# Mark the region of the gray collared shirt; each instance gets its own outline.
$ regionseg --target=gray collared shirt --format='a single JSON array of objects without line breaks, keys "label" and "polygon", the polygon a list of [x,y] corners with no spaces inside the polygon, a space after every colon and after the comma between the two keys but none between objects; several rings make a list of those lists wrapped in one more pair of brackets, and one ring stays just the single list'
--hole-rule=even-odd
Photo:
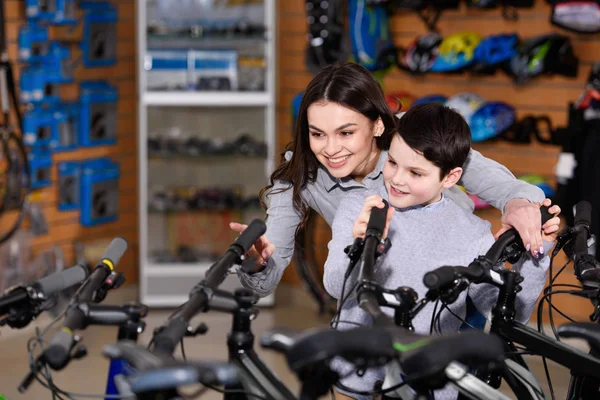
[{"label": "gray collared shirt", "polygon": [[[265,200],[268,205],[266,237],[274,244],[276,249],[266,266],[261,272],[250,274],[238,270],[238,275],[243,285],[254,290],[259,296],[266,296],[274,291],[293,256],[295,235],[296,230],[302,218],[294,207],[292,199],[292,189],[268,195]],[[507,168],[471,149],[463,168],[463,175],[459,182],[468,192],[476,195],[484,201],[501,210],[511,198],[524,198],[534,202],[541,202],[546,197],[540,188],[517,179]],[[374,170],[365,177],[360,183],[351,178],[336,178],[330,175],[325,167],[320,166],[315,181],[309,184],[302,192],[302,197],[305,203],[317,212],[331,225],[340,202],[345,193],[361,191],[365,193],[371,192],[384,185],[382,173],[384,164],[387,160],[387,152],[383,151]],[[444,192],[445,196],[464,208],[471,211],[475,208],[470,198],[459,188],[455,186]],[[277,181],[271,191],[291,187],[288,183]],[[285,157],[289,161],[293,155],[289,151]]]}]

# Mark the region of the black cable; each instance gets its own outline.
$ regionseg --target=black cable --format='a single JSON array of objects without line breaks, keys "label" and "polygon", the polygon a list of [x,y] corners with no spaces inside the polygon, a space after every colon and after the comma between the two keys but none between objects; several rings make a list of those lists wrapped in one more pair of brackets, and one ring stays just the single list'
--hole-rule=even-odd
[{"label": "black cable", "polygon": [[350,274],[345,274],[342,286],[342,290],[341,292],[340,299],[342,299],[334,317],[331,322],[330,327],[335,330],[337,330],[339,323],[339,319],[341,315],[341,312],[344,301],[343,302],[345,291],[345,286],[346,286],[349,275]]},{"label": "black cable", "polygon": [[518,350],[520,351],[508,352],[503,353],[506,355],[530,355],[539,356],[539,353],[534,352],[530,351],[522,350]]},{"label": "black cable", "polygon": [[184,348],[184,342],[183,338],[181,338],[180,343],[182,355],[183,360],[186,361],[186,356]]},{"label": "black cable", "polygon": [[480,329],[476,328],[469,323],[464,319],[461,317],[457,315],[444,303],[443,302],[443,307],[444,307],[456,318],[463,323],[467,325],[471,328],[475,330],[479,330]]},{"label": "black cable", "polygon": [[438,334],[442,334],[441,329],[441,315],[444,309],[444,304],[442,301],[442,306],[441,306],[436,318],[436,325],[435,329]]},{"label": "black cable", "polygon": [[435,318],[437,309],[439,303],[439,299],[437,299],[435,303],[434,308],[432,315],[430,326],[429,335],[432,335],[435,322]]},{"label": "black cable", "polygon": [[350,296],[354,290],[355,290],[358,285],[357,281],[351,288],[344,298],[341,299],[338,309],[335,316],[330,325],[333,329],[337,330],[337,323],[336,323],[334,328],[333,324],[333,321],[337,319],[337,321],[339,321],[343,307],[348,300],[349,300]]},{"label": "black cable", "polygon": [[544,399],[546,398],[545,394],[541,390],[525,379],[521,381],[522,380],[517,380],[517,379],[512,372],[507,364],[505,364],[505,372],[506,370],[505,378],[510,377],[512,377],[514,383],[524,383],[526,384],[536,392],[540,397]]},{"label": "black cable", "polygon": [[[367,327],[368,325],[363,324],[352,321],[346,320],[339,320],[338,323],[353,325],[359,327]],[[337,326],[336,327],[337,329]]]},{"label": "black cable", "polygon": [[209,384],[205,384],[203,385],[210,389],[223,394],[243,394],[244,396],[256,398],[263,400],[268,400],[266,397],[252,393],[239,389],[221,389]]},{"label": "black cable", "polygon": [[[542,360],[546,377],[547,379],[550,392],[552,400],[555,400],[554,392],[548,367],[546,357],[542,356]],[[543,304],[545,300],[543,296],[538,305],[538,322],[537,320],[538,327],[538,331],[543,334],[545,334],[543,329],[542,320]]]}]

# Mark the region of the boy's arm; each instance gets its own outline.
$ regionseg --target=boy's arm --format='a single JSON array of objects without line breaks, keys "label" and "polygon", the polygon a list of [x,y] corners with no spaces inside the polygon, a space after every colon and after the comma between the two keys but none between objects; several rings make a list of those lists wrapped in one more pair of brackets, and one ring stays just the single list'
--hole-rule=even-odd
[{"label": "boy's arm", "polygon": [[[328,245],[328,256],[324,268],[324,274],[323,283],[325,288],[330,295],[336,299],[340,299],[345,276],[349,261],[350,261],[344,250],[347,246],[352,244],[354,240],[353,235],[353,227],[356,219],[360,213],[364,200],[363,196],[347,195],[341,202],[339,207],[336,212],[332,226],[332,238]],[[349,278],[344,293],[347,294],[352,284]]]},{"label": "boy's arm", "polygon": [[517,179],[506,167],[482,155],[478,151],[471,149],[467,159],[463,167],[463,173],[459,182],[468,192],[476,195],[484,201],[492,205],[503,212],[507,202],[512,199],[521,198],[526,199],[532,202],[542,202],[545,197],[543,191],[536,186]]}]

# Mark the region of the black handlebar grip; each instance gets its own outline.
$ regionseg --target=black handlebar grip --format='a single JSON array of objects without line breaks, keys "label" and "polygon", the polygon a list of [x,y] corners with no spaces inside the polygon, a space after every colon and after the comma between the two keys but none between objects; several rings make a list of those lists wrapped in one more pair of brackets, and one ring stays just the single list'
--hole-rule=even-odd
[{"label": "black handlebar grip", "polygon": [[382,208],[375,207],[371,209],[371,214],[367,226],[366,235],[375,234],[382,235],[385,228],[387,212],[389,205],[387,201],[383,199],[384,207]]},{"label": "black handlebar grip", "polygon": [[54,294],[81,283],[87,278],[90,272],[89,267],[82,265],[77,265],[38,280],[33,286],[37,288],[46,298]]},{"label": "black handlebar grip", "polygon": [[455,267],[444,266],[431,271],[426,273],[423,278],[423,282],[426,287],[431,290],[437,290],[450,284],[456,279]]},{"label": "black handlebar grip", "polygon": [[74,340],[72,332],[64,329],[56,333],[44,353],[45,360],[50,367],[55,370],[60,370],[68,364],[70,351]]},{"label": "black handlebar grip", "polygon": [[553,218],[553,214],[550,214],[549,211],[549,207],[545,206],[541,206],[540,208],[542,219],[542,224],[543,226],[546,222],[552,218]]},{"label": "black handlebar grip", "polygon": [[126,240],[120,237],[116,237],[118,238],[113,239],[107,248],[102,256],[101,261],[105,262],[107,260],[112,263],[112,271],[114,268],[119,262],[121,258],[127,249],[128,245]]},{"label": "black handlebar grip", "polygon": [[263,220],[258,219],[254,219],[235,241],[236,244],[242,247],[244,253],[246,253],[252,246],[266,231],[266,225]]},{"label": "black handlebar grip", "polygon": [[580,225],[585,225],[589,227],[591,223],[591,219],[592,207],[590,203],[586,201],[581,201],[576,204],[575,211],[574,224],[575,226]]}]

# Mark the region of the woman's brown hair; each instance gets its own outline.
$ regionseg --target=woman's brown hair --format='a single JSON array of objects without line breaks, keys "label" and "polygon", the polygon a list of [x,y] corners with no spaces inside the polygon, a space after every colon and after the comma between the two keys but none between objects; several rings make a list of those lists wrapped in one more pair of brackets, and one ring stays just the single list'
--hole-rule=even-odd
[{"label": "woman's brown hair", "polygon": [[[354,110],[362,114],[374,123],[380,117],[385,127],[384,133],[376,139],[377,147],[382,150],[387,150],[395,131],[395,118],[386,101],[385,96],[379,84],[368,70],[358,64],[347,62],[343,62],[330,65],[321,70],[308,85],[303,95],[294,129],[294,137],[292,142],[287,145],[281,159],[281,164],[272,174],[270,178],[270,184],[261,190],[260,195],[262,206],[267,209],[263,198],[264,194],[272,188],[276,180],[289,183],[288,187],[281,190],[293,190],[293,206],[301,214],[301,221],[296,232],[304,227],[309,215],[308,205],[303,202],[301,192],[307,185],[316,179],[319,162],[310,148],[307,113],[307,108],[315,102],[324,101],[333,102]],[[287,161],[284,154],[288,151],[293,151],[292,159]],[[267,195],[278,193],[271,191]]]}]

